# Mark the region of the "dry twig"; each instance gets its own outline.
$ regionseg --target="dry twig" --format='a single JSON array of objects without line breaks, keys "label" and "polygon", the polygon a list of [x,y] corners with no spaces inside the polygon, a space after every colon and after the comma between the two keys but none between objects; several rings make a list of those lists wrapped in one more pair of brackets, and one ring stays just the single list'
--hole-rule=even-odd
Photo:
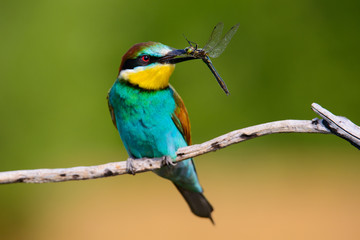
[{"label": "dry twig", "polygon": [[[180,161],[224,148],[230,145],[262,136],[277,133],[310,133],[333,134],[343,138],[359,149],[360,149],[360,128],[345,117],[337,116],[313,102],[312,109],[324,119],[302,120],[286,120],[267,123],[236,130],[203,143],[189,146],[177,150],[177,158],[173,161],[177,162]],[[79,167],[55,169],[20,170],[16,171],[0,172],[0,184],[13,183],[35,183],[58,182],[74,180],[84,180],[127,174],[126,161],[116,162],[95,166]],[[145,158],[133,160],[134,173],[138,173],[157,169],[163,166],[163,158]]]}]

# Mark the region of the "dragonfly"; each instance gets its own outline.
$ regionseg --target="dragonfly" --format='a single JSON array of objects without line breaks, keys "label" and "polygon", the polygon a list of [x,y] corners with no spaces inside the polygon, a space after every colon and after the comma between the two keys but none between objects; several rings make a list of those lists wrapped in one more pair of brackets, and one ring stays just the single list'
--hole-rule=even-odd
[{"label": "dragonfly", "polygon": [[203,48],[198,48],[198,45],[195,43],[186,39],[190,46],[184,49],[187,55],[200,59],[207,65],[215,77],[218,83],[227,95],[230,94],[227,87],[225,83],[219,74],[216,70],[210,58],[210,57],[215,58],[219,57],[223,52],[238,29],[239,27],[239,23],[231,27],[231,29],[221,38],[223,30],[224,24],[220,21],[214,28],[207,42]]}]

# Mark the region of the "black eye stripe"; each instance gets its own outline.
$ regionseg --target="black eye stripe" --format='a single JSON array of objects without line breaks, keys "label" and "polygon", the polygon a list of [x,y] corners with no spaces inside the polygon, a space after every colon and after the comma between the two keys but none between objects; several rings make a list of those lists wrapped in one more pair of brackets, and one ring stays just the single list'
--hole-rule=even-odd
[{"label": "black eye stripe", "polygon": [[150,56],[150,60],[146,62],[143,61],[142,58],[145,55],[141,55],[135,59],[127,59],[124,63],[122,67],[122,70],[129,69],[133,69],[138,66],[146,66],[153,63],[157,62],[161,57],[158,57]]}]

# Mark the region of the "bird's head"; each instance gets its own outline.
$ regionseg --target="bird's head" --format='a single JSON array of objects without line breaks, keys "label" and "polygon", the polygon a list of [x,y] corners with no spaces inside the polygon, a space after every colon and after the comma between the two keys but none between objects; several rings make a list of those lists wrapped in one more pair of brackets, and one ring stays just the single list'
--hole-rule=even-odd
[{"label": "bird's head", "polygon": [[178,50],[157,42],[146,42],[136,44],[130,48],[122,58],[122,62],[120,66],[118,78],[126,81],[133,85],[149,90],[156,90],[163,89],[169,86],[169,79],[175,67],[175,63],[193,59],[196,59],[185,55],[185,50]]}]

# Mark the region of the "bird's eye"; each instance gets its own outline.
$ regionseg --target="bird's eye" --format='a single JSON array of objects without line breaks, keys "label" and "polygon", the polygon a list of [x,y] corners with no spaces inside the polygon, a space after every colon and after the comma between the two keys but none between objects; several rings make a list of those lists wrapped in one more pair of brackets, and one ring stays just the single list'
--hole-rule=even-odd
[{"label": "bird's eye", "polygon": [[148,55],[143,55],[141,58],[143,62],[149,62],[150,58],[150,56]]}]

